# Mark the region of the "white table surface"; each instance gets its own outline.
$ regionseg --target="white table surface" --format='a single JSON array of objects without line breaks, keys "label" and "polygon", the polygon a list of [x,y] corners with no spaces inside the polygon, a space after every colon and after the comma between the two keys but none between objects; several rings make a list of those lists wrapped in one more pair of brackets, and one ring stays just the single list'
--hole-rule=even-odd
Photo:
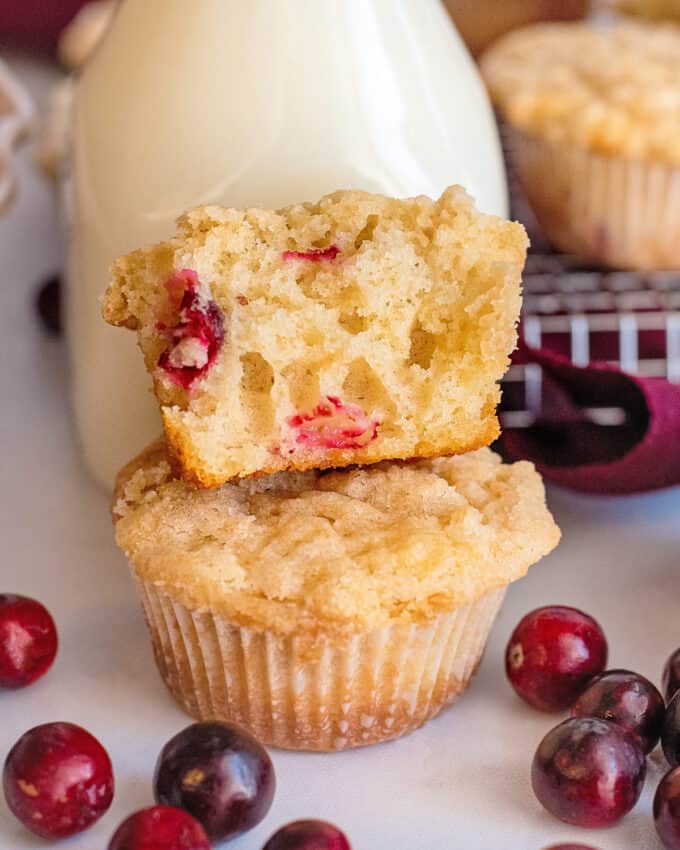
[{"label": "white table surface", "polygon": [[[557,841],[580,840],[602,850],[659,850],[651,819],[651,801],[662,767],[651,759],[647,787],[635,811],[618,828],[590,833],[560,824],[541,810],[529,787],[529,767],[536,744],[557,720],[531,711],[515,698],[503,675],[503,647],[519,616],[536,606],[555,602],[582,607],[601,621],[611,642],[610,665],[630,667],[658,681],[665,657],[680,644],[680,488],[662,493],[627,499],[595,499],[552,490],[549,501],[565,534],[560,548],[510,591],[476,680],[459,704],[421,730],[399,742],[337,755],[273,753],[279,784],[273,808],[263,824],[231,845],[236,850],[259,850],[270,833],[281,824],[297,817],[324,817],[345,828],[356,850],[539,850]],[[19,201],[0,223],[0,388],[0,493],[0,591],[27,594],[41,599],[54,614],[62,638],[58,659],[48,676],[27,690],[0,694],[0,759],[29,726],[64,719],[84,725],[104,743],[113,758],[117,787],[113,808],[93,829],[66,844],[72,850],[103,849],[117,824],[132,811],[152,803],[151,778],[156,756],[165,741],[189,722],[167,694],[155,670],[140,610],[124,560],[113,544],[107,497],[88,477],[81,464],[72,428],[63,342],[45,336],[31,307],[37,283],[59,267],[62,252],[49,188],[32,167],[27,151],[23,155]],[[27,834],[0,799],[0,850],[44,850],[45,843]],[[50,76],[47,70],[21,65],[39,99],[43,99]]]}]

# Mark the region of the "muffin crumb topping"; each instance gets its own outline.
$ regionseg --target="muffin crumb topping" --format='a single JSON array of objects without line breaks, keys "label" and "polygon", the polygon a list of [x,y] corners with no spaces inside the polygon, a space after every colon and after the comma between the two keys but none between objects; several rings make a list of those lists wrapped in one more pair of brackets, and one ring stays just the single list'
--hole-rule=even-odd
[{"label": "muffin crumb topping", "polygon": [[494,100],[514,126],[527,132],[540,135],[555,142],[576,144],[602,154],[680,163],[680,31],[676,26],[627,21],[610,28],[597,28],[585,23],[540,24],[509,34],[489,50],[482,59],[482,70]]},{"label": "muffin crumb topping", "polygon": [[118,540],[141,581],[159,583],[188,607],[216,610],[237,624],[254,625],[281,633],[346,633],[396,622],[413,622],[467,605],[523,576],[528,568],[556,545],[560,534],[546,507],[541,478],[530,463],[505,464],[487,448],[463,456],[411,462],[386,462],[367,468],[342,471],[283,473],[230,483],[214,490],[195,490],[172,476],[164,443],[157,443],[120,474],[114,511]]}]

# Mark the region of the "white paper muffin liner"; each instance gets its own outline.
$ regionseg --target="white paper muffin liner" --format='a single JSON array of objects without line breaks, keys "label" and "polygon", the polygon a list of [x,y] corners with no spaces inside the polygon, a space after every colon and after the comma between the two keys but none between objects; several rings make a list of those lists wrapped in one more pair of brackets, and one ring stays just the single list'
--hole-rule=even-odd
[{"label": "white paper muffin liner", "polygon": [[680,268],[680,167],[665,163],[603,156],[579,147],[556,143],[510,128],[511,152],[526,194],[541,228],[552,244],[561,250],[617,269],[644,270]]},{"label": "white paper muffin liner", "polygon": [[159,672],[173,696],[190,715],[199,720],[220,720],[241,724],[267,745],[294,750],[336,751],[389,740],[410,732],[451,704],[469,683],[481,659],[487,639],[505,595],[504,587],[471,604],[421,623],[395,625],[355,636],[341,642],[318,638],[310,648],[310,640],[234,626],[220,616],[207,611],[191,611],[151,584],[138,582]]}]

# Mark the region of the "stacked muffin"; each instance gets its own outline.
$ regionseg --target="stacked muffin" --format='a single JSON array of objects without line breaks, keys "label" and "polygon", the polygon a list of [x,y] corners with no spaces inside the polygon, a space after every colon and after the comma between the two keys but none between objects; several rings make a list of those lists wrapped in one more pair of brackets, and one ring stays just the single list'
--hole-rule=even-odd
[{"label": "stacked muffin", "polygon": [[358,192],[342,192],[282,211],[199,209],[182,218],[177,238],[118,261],[103,311],[109,322],[136,329],[161,409],[166,436],[121,471],[113,507],[118,541],[128,556],[140,589],[159,669],[172,694],[194,717],[240,721],[268,744],[295,749],[334,750],[381,741],[406,733],[436,714],[466,687],[479,661],[507,586],[556,545],[560,534],[546,508],[542,483],[531,464],[504,465],[486,446],[497,434],[498,385],[514,343],[527,238],[521,226],[480,214],[462,190],[453,187],[437,201],[422,198],[398,201]]}]

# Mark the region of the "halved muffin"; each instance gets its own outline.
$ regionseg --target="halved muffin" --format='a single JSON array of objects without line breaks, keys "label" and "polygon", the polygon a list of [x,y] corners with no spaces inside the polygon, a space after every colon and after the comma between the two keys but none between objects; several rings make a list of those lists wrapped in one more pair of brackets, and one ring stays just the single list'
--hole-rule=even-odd
[{"label": "halved muffin", "polygon": [[295,205],[281,211],[202,208],[182,217],[176,238],[119,260],[103,306],[108,322],[136,329],[161,409],[168,444],[184,478],[201,487],[217,486],[233,478],[283,471],[374,463],[381,460],[461,453],[490,443],[497,435],[498,382],[506,370],[515,341],[527,239],[522,226],[479,213],[463,189],[453,187],[436,202],[424,197],[400,201],[360,192],[337,192],[314,204]]}]

